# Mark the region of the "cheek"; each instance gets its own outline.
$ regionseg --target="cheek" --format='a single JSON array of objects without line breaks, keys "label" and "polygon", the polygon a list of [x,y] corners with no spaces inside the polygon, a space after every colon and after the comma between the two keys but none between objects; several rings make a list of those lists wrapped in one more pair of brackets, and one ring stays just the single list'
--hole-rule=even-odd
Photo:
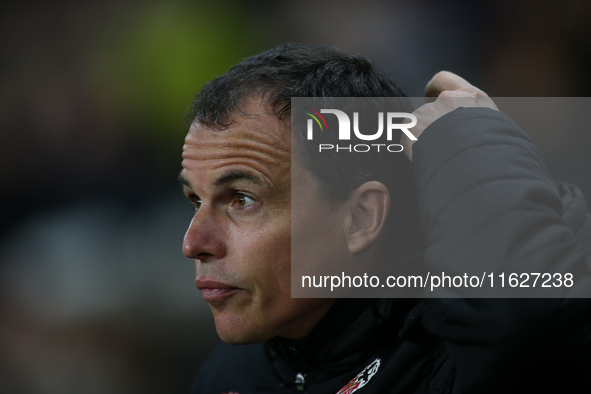
[{"label": "cheek", "polygon": [[273,297],[272,293],[286,289],[289,294],[291,243],[291,228],[288,220],[277,223],[255,226],[237,233],[233,232],[232,237],[235,258],[230,260],[237,262],[235,267],[239,270],[239,274],[251,284],[256,296],[264,298]]},{"label": "cheek", "polygon": [[289,285],[290,281],[291,251],[291,232],[289,227],[279,230],[274,230],[271,237],[261,241],[260,249],[260,257],[257,262],[258,274],[260,278],[265,278],[264,285],[269,289],[276,291],[285,292],[289,293],[290,289]]},{"label": "cheek", "polygon": [[293,278],[299,278],[303,275],[316,275],[325,274],[331,266],[339,264],[346,257],[345,252],[347,251],[346,240],[343,227],[338,215],[330,210],[320,209],[305,213],[300,216],[294,215],[292,222],[292,251],[291,255],[292,263],[292,274]]}]

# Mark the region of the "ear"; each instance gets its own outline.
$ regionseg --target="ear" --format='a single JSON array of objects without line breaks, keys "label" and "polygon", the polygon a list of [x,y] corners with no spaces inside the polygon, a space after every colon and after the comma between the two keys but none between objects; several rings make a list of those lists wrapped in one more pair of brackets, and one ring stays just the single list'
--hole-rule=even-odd
[{"label": "ear", "polygon": [[390,199],[388,190],[382,183],[375,181],[371,181],[363,184],[353,191],[349,199],[348,204],[350,211],[350,218],[347,240],[347,245],[350,253],[358,253],[373,243],[380,235],[385,225],[389,209]]}]

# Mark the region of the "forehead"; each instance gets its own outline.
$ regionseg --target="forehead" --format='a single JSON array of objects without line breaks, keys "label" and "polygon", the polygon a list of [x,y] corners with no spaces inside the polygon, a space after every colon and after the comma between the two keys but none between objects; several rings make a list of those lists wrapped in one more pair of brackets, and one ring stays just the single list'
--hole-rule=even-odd
[{"label": "forehead", "polygon": [[185,140],[183,151],[183,172],[185,177],[210,174],[219,172],[225,169],[242,167],[247,170],[253,170],[263,181],[276,183],[279,177],[287,177],[289,182],[290,155],[291,147],[289,123],[278,119],[259,98],[248,102],[240,108],[240,112],[233,115],[231,125],[223,130],[213,129],[197,123],[193,124]]}]

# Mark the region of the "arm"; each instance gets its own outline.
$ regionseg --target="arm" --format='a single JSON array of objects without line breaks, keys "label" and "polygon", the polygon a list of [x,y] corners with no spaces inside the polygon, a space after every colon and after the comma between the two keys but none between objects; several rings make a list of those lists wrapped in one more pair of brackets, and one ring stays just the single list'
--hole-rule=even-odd
[{"label": "arm", "polygon": [[[509,268],[518,272],[571,271],[589,281],[590,252],[583,239],[577,235],[590,226],[584,201],[570,207],[569,215],[583,218],[577,226],[566,222],[562,193],[551,179],[537,150],[526,135],[507,117],[495,110],[494,103],[483,93],[453,74],[445,73],[429,83],[427,91],[446,93],[433,102],[415,112],[425,131],[414,147],[412,157],[418,184],[421,224],[427,238],[426,264],[433,267],[462,271],[476,264],[480,271],[493,268]],[[564,390],[571,385],[589,383],[591,331],[591,302],[587,299],[451,299],[428,300],[429,310],[423,318],[423,324],[429,332],[443,340],[457,372],[458,383],[463,390],[470,392],[531,392],[534,387],[545,392],[550,388]],[[445,100],[446,97],[463,97],[463,106],[482,107],[457,109],[458,100]],[[462,89],[446,91],[446,87]]]}]

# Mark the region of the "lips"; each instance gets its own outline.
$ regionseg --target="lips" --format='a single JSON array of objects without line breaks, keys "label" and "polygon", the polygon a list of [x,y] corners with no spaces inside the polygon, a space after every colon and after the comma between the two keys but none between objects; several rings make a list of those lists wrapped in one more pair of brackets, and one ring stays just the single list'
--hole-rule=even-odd
[{"label": "lips", "polygon": [[202,295],[204,300],[208,302],[219,301],[229,297],[240,289],[230,284],[229,284],[216,280],[198,278],[195,280],[195,284],[198,289],[202,291]]}]

